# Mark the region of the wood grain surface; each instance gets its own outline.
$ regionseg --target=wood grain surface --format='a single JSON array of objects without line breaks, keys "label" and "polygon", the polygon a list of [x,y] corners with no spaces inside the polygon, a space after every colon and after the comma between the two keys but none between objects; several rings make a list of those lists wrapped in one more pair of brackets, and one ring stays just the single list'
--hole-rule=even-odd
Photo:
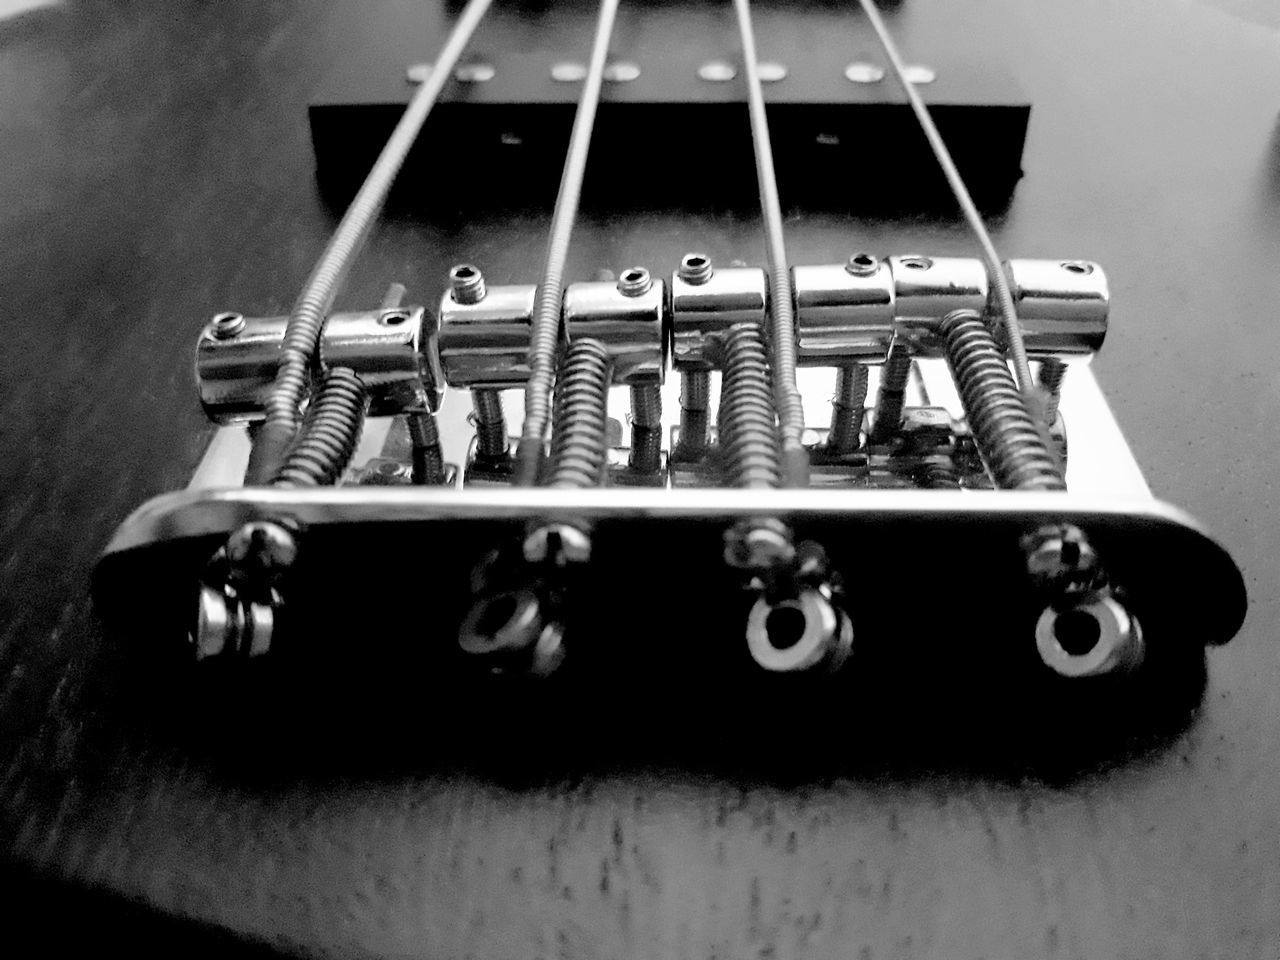
[{"label": "wood grain surface", "polygon": [[[1232,644],[1211,652],[1199,707],[1169,730],[1080,764],[885,762],[777,778],[750,767],[653,763],[526,764],[518,775],[468,763],[433,764],[413,746],[452,736],[450,725],[414,729],[412,704],[382,714],[364,700],[345,740],[342,723],[294,717],[283,731],[237,726],[242,743],[188,744],[148,709],[149,694],[180,706],[184,692],[154,690],[99,633],[86,592],[95,557],[116,524],[148,496],[183,485],[209,435],[192,391],[191,351],[201,320],[216,309],[286,310],[334,221],[315,193],[304,110],[309,96],[382,7],[273,1],[105,3],[83,0],[0,23],[0,821],[12,937],[35,936],[46,949],[124,947],[136,954],[240,951],[343,957],[838,957],[842,958],[1273,957],[1280,955],[1280,560],[1275,552],[1280,274],[1280,25],[1265,2],[903,0],[909,15],[951,18],[957,44],[1010,64],[1034,102],[1023,181],[996,234],[1006,256],[1086,256],[1107,266],[1114,292],[1113,328],[1096,369],[1153,489],[1198,516],[1229,546],[1245,572],[1252,599],[1248,624]],[[430,302],[450,261],[476,260],[500,278],[533,275],[546,212],[520,211],[465,222],[424,224],[398,216],[373,241],[344,300],[373,303],[391,278]],[[587,216],[570,270],[588,277],[600,263],[671,263],[694,237],[714,255],[763,259],[754,215],[654,210],[642,218]],[[821,263],[850,246],[945,253],[972,249],[958,222],[915,219],[870,222],[800,213],[788,223],[793,259]],[[910,703],[898,715],[849,729],[813,728],[803,715],[724,717],[727,734],[749,737],[758,724],[844,757],[913,718]],[[632,717],[665,710],[660,691],[619,690],[614,710]],[[546,728],[546,741],[574,738],[573,728]],[[191,700],[235,714],[238,701]]]}]

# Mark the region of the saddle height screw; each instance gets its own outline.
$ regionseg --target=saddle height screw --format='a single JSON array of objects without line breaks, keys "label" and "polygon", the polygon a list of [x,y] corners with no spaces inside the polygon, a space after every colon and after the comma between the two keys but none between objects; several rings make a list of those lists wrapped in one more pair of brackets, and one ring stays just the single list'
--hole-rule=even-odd
[{"label": "saddle height screw", "polygon": [[639,297],[648,292],[652,287],[652,280],[648,270],[642,267],[633,267],[623,271],[617,283],[617,289],[625,297]]},{"label": "saddle height screw", "polygon": [[711,260],[707,255],[700,253],[688,253],[682,259],[678,271],[679,278],[692,285],[700,285],[709,281],[714,272]]},{"label": "saddle height screw", "polygon": [[487,292],[484,278],[479,268],[469,264],[459,264],[452,268],[449,275],[453,299],[460,304],[474,304],[483,300]]},{"label": "saddle height screw", "polygon": [[211,321],[212,333],[215,339],[222,340],[232,339],[240,334],[246,326],[246,321],[242,314],[234,312],[224,312],[214,316]]},{"label": "saddle height screw", "polygon": [[854,276],[871,276],[879,271],[879,260],[871,254],[863,253],[856,253],[850,257],[845,266],[845,271]]}]

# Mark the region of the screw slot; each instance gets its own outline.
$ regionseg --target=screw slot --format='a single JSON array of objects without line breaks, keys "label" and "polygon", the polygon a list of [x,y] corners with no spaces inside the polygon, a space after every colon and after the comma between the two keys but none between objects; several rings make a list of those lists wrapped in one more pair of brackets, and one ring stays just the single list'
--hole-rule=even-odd
[{"label": "screw slot", "polygon": [[1083,261],[1067,261],[1061,263],[1061,267],[1069,272],[1079,275],[1087,275],[1093,272],[1093,265]]},{"label": "screw slot", "polygon": [[931,268],[933,264],[932,260],[926,257],[906,257],[901,262],[904,267],[915,270],[927,270]]},{"label": "screw slot", "polygon": [[406,322],[409,318],[408,312],[403,310],[392,310],[383,312],[379,318],[379,322],[385,326],[397,326]]}]

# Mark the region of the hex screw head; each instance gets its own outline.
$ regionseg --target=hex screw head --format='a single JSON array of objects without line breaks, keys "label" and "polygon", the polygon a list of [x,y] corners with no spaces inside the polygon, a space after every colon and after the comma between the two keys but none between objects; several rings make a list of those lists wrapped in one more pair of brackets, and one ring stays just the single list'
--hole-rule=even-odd
[{"label": "hex screw head", "polygon": [[678,276],[687,283],[694,285],[699,285],[707,282],[713,274],[714,270],[710,257],[701,253],[688,253],[682,259],[678,271]]},{"label": "hex screw head", "polygon": [[239,335],[245,329],[246,321],[242,314],[235,312],[224,312],[215,315],[212,319],[211,324],[212,335],[215,339],[224,340],[231,339]]},{"label": "hex screw head", "polygon": [[639,297],[648,292],[652,287],[652,279],[648,270],[642,267],[634,267],[622,271],[617,284],[617,288],[622,295],[628,297]]},{"label": "hex screw head", "polygon": [[879,271],[879,260],[869,253],[856,253],[850,257],[845,266],[845,271],[854,276],[871,276]]},{"label": "hex screw head", "polygon": [[485,296],[487,291],[484,278],[479,268],[471,264],[460,264],[451,268],[449,276],[453,299],[460,304],[474,304],[480,302]]}]

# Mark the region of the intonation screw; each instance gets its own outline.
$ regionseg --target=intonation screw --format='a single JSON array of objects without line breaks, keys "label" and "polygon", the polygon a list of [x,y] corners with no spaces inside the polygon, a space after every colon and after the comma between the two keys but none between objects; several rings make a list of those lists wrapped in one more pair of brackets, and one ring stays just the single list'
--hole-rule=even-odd
[{"label": "intonation screw", "polygon": [[856,253],[847,261],[845,268],[848,273],[854,276],[872,276],[879,270],[879,261],[872,255],[865,253]]},{"label": "intonation screw", "polygon": [[652,280],[648,270],[640,266],[623,270],[617,282],[617,288],[622,295],[628,297],[638,297],[648,292],[652,286]]},{"label": "intonation screw", "polygon": [[242,314],[234,312],[224,312],[214,316],[211,321],[213,337],[220,340],[232,339],[244,330],[246,322]]},{"label": "intonation screw", "polygon": [[479,302],[486,296],[486,288],[483,276],[480,269],[470,264],[459,264],[451,269],[449,274],[453,298],[458,304],[474,304]]},{"label": "intonation screw", "polygon": [[684,281],[692,285],[699,285],[707,282],[713,274],[713,266],[711,260],[707,255],[700,253],[688,253],[682,260],[679,267],[678,274]]}]

